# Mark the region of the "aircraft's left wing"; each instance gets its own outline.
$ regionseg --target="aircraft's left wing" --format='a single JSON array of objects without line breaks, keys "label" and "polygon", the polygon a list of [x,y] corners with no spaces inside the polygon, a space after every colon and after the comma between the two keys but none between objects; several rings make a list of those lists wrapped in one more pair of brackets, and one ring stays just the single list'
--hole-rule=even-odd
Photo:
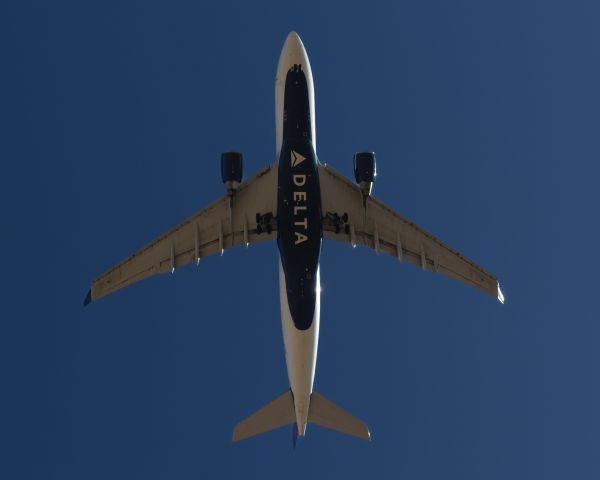
[{"label": "aircraft's left wing", "polygon": [[319,172],[324,220],[323,225],[324,238],[347,242],[353,245],[362,244],[373,249],[378,253],[382,252],[418,266],[427,271],[437,272],[465,283],[496,297],[504,304],[504,298],[496,278],[477,264],[375,198],[369,196],[365,205],[360,188],[327,165],[319,165]]},{"label": "aircraft's left wing", "polygon": [[174,271],[174,269],[236,245],[276,239],[277,167],[264,167],[256,175],[240,185],[232,199],[226,194],[116,265],[94,280],[85,300],[84,305],[154,274]]}]

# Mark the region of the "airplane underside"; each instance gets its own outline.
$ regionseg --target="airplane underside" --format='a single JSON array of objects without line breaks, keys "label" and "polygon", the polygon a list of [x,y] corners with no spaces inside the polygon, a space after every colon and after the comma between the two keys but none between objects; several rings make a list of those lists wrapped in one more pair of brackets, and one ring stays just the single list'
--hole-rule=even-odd
[{"label": "airplane underside", "polygon": [[354,155],[354,182],[317,159],[313,76],[309,60],[301,40],[293,31],[287,37],[280,56],[275,82],[276,162],[261,169],[249,179],[242,181],[243,161],[240,152],[224,152],[221,157],[221,175],[228,192],[94,279],[84,302],[84,306],[152,275],[169,272],[239,245],[249,245],[266,241],[276,241],[279,253],[279,283],[281,316],[289,389],[237,425],[234,430],[232,440],[237,441],[286,425],[293,425],[296,436],[304,436],[308,422],[365,439],[371,439],[367,425],[313,389],[320,325],[320,273],[319,264],[322,242],[332,240],[355,246],[360,245],[430,272],[438,273],[476,288],[504,303],[504,297],[495,276],[373,196],[372,190],[376,175],[375,153],[359,152]]}]

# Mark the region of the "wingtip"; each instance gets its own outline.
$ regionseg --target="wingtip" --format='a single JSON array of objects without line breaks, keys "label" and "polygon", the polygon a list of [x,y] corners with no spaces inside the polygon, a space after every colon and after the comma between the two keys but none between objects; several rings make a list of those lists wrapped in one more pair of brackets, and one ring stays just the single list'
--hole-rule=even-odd
[{"label": "wingtip", "polygon": [[501,304],[504,304],[505,302],[505,298],[503,293],[500,287],[499,282],[497,282],[497,297]]},{"label": "wingtip", "polygon": [[91,295],[91,289],[89,289],[87,294],[83,302],[83,305],[84,307],[90,304],[92,300]]}]

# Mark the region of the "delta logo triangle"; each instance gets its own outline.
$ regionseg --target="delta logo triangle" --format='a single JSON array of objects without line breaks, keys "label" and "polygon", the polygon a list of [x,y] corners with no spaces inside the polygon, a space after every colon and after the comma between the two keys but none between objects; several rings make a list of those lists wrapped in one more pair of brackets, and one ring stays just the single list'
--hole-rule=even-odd
[{"label": "delta logo triangle", "polygon": [[293,150],[291,150],[291,166],[294,167],[298,166],[301,163],[307,158],[303,156],[297,152]]}]

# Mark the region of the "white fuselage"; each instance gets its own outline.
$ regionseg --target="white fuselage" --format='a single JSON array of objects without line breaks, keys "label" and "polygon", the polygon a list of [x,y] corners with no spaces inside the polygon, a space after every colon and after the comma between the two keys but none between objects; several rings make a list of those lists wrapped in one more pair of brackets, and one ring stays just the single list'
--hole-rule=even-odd
[{"label": "white fuselage", "polygon": [[[303,330],[296,328],[291,314],[286,291],[286,279],[280,258],[279,265],[279,277],[281,316],[287,368],[290,385],[294,400],[297,425],[299,434],[304,435],[308,418],[309,408],[315,373],[319,330],[320,304],[320,287],[319,268],[316,272],[316,297],[313,320],[310,328]],[[296,33],[292,32],[288,36],[281,53],[278,65],[275,84],[276,152],[277,160],[282,149],[283,135],[285,81],[287,72],[295,65],[301,64],[306,77],[307,84],[313,147],[316,151],[314,96],[314,90],[312,74],[309,61],[302,42]]]}]

